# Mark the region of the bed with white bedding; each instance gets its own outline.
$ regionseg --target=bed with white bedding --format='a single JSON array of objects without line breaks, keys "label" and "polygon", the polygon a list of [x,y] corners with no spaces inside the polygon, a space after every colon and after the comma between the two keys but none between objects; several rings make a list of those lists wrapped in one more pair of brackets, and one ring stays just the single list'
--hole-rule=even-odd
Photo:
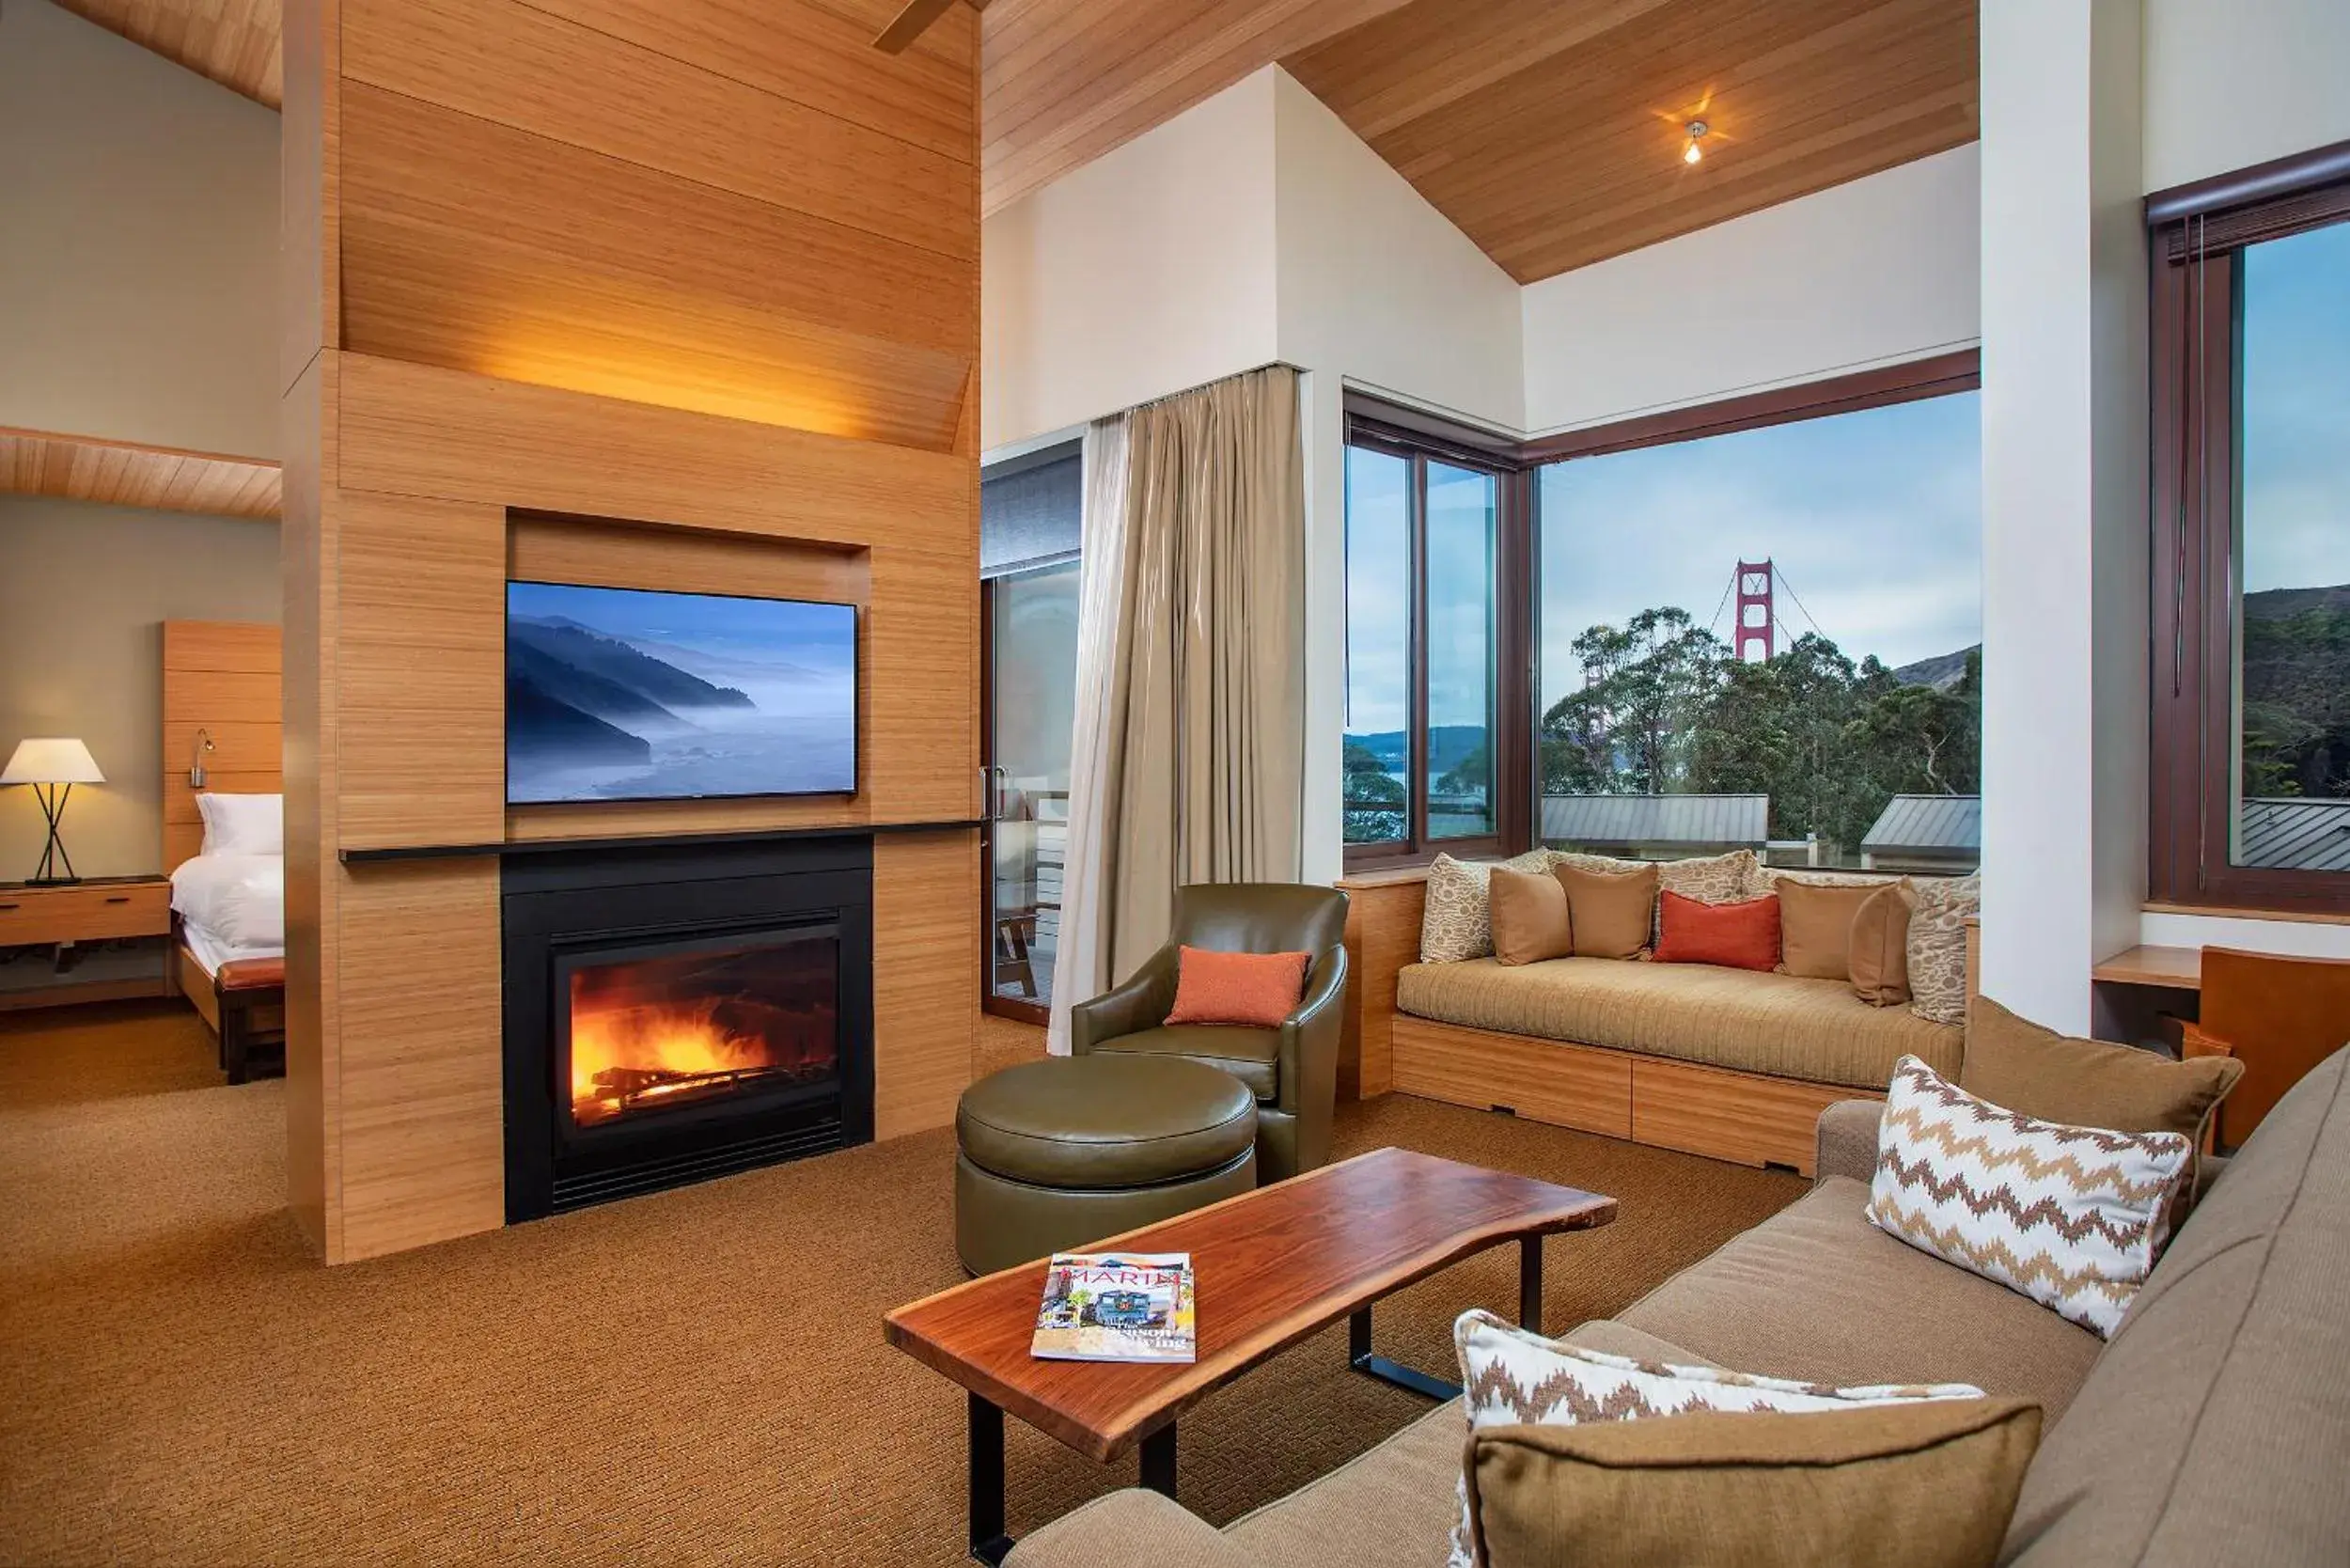
[{"label": "bed with white bedding", "polygon": [[208,977],[216,975],[221,964],[243,959],[282,957],[284,950],[284,863],[282,855],[206,852],[184,862],[172,872],[171,908],[180,917],[182,939]]},{"label": "bed with white bedding", "polygon": [[220,1041],[222,1065],[233,1084],[246,1081],[252,1050],[283,1043],[284,870],[281,797],[275,794],[196,794],[204,827],[202,849],[171,870],[172,903],[180,954],[178,964],[180,990],[212,1026]]}]

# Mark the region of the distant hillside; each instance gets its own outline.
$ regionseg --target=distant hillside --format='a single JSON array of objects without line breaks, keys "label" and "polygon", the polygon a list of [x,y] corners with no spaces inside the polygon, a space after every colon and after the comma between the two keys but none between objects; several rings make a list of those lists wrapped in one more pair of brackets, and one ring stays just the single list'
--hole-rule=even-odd
[{"label": "distant hillside", "polygon": [[553,697],[523,674],[509,673],[507,684],[506,714],[509,753],[512,758],[572,764],[646,764],[651,760],[650,743]]},{"label": "distant hillside", "polygon": [[2246,619],[2280,619],[2314,608],[2350,610],[2350,584],[2326,587],[2270,589],[2246,594],[2243,602]]},{"label": "distant hillside", "polygon": [[1949,690],[1956,686],[1964,676],[1968,657],[1980,651],[1979,644],[1953,652],[1934,656],[1897,667],[1892,672],[1895,679],[1906,684],[1929,686],[1938,690]]},{"label": "distant hillside", "polygon": [[[1431,769],[1437,774],[1450,771],[1485,744],[1486,733],[1484,726],[1435,726],[1430,730]],[[1347,744],[1370,751],[1389,773],[1405,771],[1406,740],[1402,730],[1347,735]]]},{"label": "distant hillside", "polygon": [[620,641],[597,633],[563,618],[517,618],[509,622],[509,643],[568,666],[594,679],[602,691],[619,687],[663,710],[699,707],[753,708],[749,696],[737,689],[713,684]]}]

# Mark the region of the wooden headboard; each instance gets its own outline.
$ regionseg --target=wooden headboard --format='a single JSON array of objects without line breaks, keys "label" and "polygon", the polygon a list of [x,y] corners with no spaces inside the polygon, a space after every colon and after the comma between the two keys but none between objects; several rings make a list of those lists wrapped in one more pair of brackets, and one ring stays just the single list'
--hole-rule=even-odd
[{"label": "wooden headboard", "polygon": [[200,851],[203,830],[189,776],[198,729],[208,731],[215,749],[203,757],[208,790],[229,793],[281,792],[280,629],[276,625],[173,620],[163,622],[163,742],[164,866],[167,873]]}]

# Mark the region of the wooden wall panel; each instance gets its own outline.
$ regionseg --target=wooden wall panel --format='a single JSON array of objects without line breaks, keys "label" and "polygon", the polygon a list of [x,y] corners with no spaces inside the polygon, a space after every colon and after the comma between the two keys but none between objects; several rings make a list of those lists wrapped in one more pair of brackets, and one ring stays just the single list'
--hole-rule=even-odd
[{"label": "wooden wall panel", "polygon": [[[288,730],[290,1193],[330,1262],[421,1245],[503,1222],[498,866],[487,856],[341,866],[337,847],[822,824],[860,827],[880,809],[962,819],[977,805],[977,27],[959,7],[903,57],[871,49],[878,0],[290,0],[288,103],[289,317]],[[503,585],[509,576],[832,599],[862,604],[866,788],[850,801],[684,802],[507,812],[503,801]],[[979,882],[976,833],[883,836],[876,843],[877,1115],[884,1137],[946,1122],[970,1073],[979,998]]]},{"label": "wooden wall panel", "polygon": [[871,47],[880,25],[825,6],[800,4],[679,4],[677,0],[527,0],[533,8],[650,49],[780,97],[894,135],[950,158],[971,161],[977,120],[978,19],[961,6],[951,6],[907,53],[891,57]]},{"label": "wooden wall panel", "polygon": [[1345,934],[1350,971],[1341,1038],[1340,1093],[1356,1099],[1371,1099],[1394,1090],[1393,1035],[1397,974],[1402,966],[1418,961],[1425,894],[1424,870],[1344,877],[1337,884],[1350,898]]},{"label": "wooden wall panel", "polygon": [[967,457],[862,442],[346,353],[340,362],[339,479],[351,488],[480,501],[516,509],[632,519],[861,546],[895,536],[961,535],[976,526],[976,464]]},{"label": "wooden wall panel", "polygon": [[874,996],[877,1137],[887,1138],[952,1123],[959,1096],[971,1080],[978,1031],[981,928],[979,839],[975,830],[877,837],[874,853]]},{"label": "wooden wall panel", "polygon": [[212,736],[214,749],[204,757],[208,792],[278,793],[281,790],[280,627],[267,624],[173,620],[163,623],[161,786],[164,871],[172,870],[201,849],[201,819],[189,772],[199,729]]},{"label": "wooden wall panel", "polygon": [[943,450],[952,443],[966,369],[977,353],[964,306],[977,265],[345,80],[339,122],[343,342],[358,352],[763,423]]},{"label": "wooden wall panel", "polygon": [[340,1203],[329,1201],[338,1151],[337,1013],[331,979],[336,961],[334,836],[333,707],[327,699],[336,641],[330,634],[337,577],[331,541],[323,531],[322,486],[336,461],[334,408],[338,382],[336,354],[316,355],[290,387],[281,409],[286,446],[285,517],[281,525],[282,621],[282,771],[285,784],[286,1072],[289,1205],[307,1239],[331,1262],[340,1257]]},{"label": "wooden wall panel", "polygon": [[338,870],[339,1202],[342,1261],[355,1260],[501,1226],[504,1222],[500,871],[494,858],[376,865]]},{"label": "wooden wall panel", "polygon": [[[887,239],[968,260],[977,255],[976,196],[966,161],[511,0],[409,0],[402,6],[354,8],[343,34],[343,71],[351,79]],[[660,114],[613,115],[606,105],[614,95],[631,102],[665,105]],[[739,134],[711,137],[709,125],[731,125]]]},{"label": "wooden wall panel", "polygon": [[344,848],[496,841],[501,833],[504,783],[505,513],[493,506],[341,490],[332,502],[339,546],[339,821],[337,845]]},{"label": "wooden wall panel", "polygon": [[977,533],[975,516],[964,539],[939,531],[932,541],[882,543],[873,552],[874,592],[869,638],[873,659],[865,765],[873,821],[969,821],[979,809],[978,708],[973,678],[979,660],[979,598],[976,586]]}]

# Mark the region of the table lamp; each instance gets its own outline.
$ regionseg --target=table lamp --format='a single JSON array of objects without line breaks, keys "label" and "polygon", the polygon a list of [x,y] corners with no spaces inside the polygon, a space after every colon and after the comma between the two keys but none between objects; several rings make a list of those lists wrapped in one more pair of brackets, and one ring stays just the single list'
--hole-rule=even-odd
[{"label": "table lamp", "polygon": [[77,738],[26,738],[19,743],[5,770],[0,770],[0,785],[32,785],[47,823],[48,839],[37,873],[29,882],[34,886],[56,886],[79,882],[59,836],[60,820],[74,783],[103,783],[103,776],[84,743]]}]

